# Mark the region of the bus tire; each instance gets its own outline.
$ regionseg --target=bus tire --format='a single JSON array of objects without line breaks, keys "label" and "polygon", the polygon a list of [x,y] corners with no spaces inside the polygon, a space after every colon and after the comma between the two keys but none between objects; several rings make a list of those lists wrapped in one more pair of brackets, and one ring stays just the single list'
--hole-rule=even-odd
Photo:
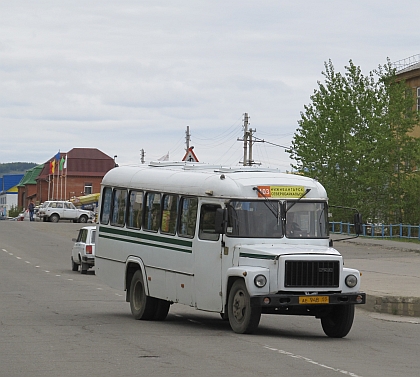
[{"label": "bus tire", "polygon": [[138,320],[148,320],[153,319],[156,312],[156,307],[157,303],[155,299],[151,297],[146,295],[143,277],[141,271],[137,270],[134,274],[130,286],[130,306],[133,317]]},{"label": "bus tire", "polygon": [[249,334],[254,332],[258,327],[261,315],[261,307],[251,307],[250,297],[243,279],[238,279],[233,284],[228,296],[228,316],[231,328],[234,332],[242,334],[246,333]]},{"label": "bus tire", "polygon": [[156,309],[153,318],[153,320],[162,321],[167,317],[169,310],[170,306],[170,302],[162,299],[155,299],[156,301]]},{"label": "bus tire", "polygon": [[321,318],[321,324],[324,332],[328,337],[337,338],[341,338],[346,336],[349,332],[351,328],[353,323],[355,310],[354,305],[338,305],[334,306],[329,314]]}]

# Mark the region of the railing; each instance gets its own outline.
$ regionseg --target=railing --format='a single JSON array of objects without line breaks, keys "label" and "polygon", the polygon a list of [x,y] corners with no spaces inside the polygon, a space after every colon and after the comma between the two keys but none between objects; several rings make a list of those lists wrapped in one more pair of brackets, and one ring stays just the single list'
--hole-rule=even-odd
[{"label": "railing", "polygon": [[404,69],[419,62],[420,60],[420,54],[419,54],[406,58],[392,63],[392,64],[397,71],[403,70]]},{"label": "railing", "polygon": [[[398,238],[415,239],[420,240],[420,225],[391,224],[387,225],[383,224],[363,224],[363,232],[361,235],[368,237],[379,238]],[[330,232],[339,234],[354,235],[354,224],[350,223],[338,222],[330,222]]]}]

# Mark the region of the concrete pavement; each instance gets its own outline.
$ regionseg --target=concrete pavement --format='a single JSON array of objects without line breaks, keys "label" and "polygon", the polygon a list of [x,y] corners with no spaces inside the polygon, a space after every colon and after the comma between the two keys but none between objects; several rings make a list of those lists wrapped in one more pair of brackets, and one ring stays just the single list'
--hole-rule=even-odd
[{"label": "concrete pavement", "polygon": [[[367,303],[359,308],[374,312],[404,316],[420,317],[420,243],[393,241],[360,237],[358,238],[334,243],[334,247],[344,256],[345,266],[358,269],[362,273],[361,282],[361,290],[367,293]],[[339,237],[333,235],[333,239]]]}]

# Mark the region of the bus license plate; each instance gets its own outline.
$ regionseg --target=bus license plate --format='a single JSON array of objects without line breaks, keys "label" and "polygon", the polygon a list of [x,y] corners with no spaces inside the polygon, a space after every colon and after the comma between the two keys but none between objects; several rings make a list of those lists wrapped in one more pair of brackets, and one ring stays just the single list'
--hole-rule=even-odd
[{"label": "bus license plate", "polygon": [[299,299],[299,304],[329,304],[329,297],[327,296],[300,296]]}]

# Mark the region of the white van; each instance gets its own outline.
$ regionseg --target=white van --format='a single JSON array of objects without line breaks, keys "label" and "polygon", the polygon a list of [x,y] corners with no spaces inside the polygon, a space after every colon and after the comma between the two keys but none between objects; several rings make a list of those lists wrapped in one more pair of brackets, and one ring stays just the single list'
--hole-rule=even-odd
[{"label": "white van", "polygon": [[352,327],[355,304],[365,304],[365,294],[360,291],[360,274],[357,270],[345,267],[342,256],[330,244],[329,236],[327,195],[322,185],[317,181],[306,177],[257,168],[227,168],[196,163],[156,162],[147,166],[115,168],[106,174],[102,182],[96,254],[96,274],[112,287],[126,291],[126,298],[136,319],[165,319],[171,303],[181,303],[202,310],[216,312],[229,321],[233,330],[238,333],[250,333],[256,330],[262,314],[308,315],[320,318],[323,330],[329,337],[345,337]]}]

